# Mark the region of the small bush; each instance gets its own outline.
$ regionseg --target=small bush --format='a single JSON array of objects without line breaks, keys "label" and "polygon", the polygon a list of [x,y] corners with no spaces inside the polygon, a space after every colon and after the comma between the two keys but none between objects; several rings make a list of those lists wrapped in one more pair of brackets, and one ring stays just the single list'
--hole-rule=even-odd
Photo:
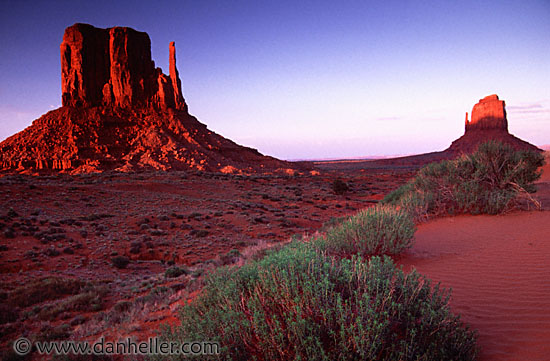
[{"label": "small bush", "polygon": [[328,221],[324,222],[320,230],[320,231],[324,232],[332,228],[341,224],[349,218],[345,216],[341,216],[343,217],[331,217]]},{"label": "small bush", "polygon": [[367,261],[357,258],[339,260],[324,255],[309,244],[294,242],[279,251],[268,254],[264,259],[236,268],[223,267],[208,277],[203,291],[192,303],[184,305],[180,314],[181,325],[173,328],[167,327],[162,334],[165,339],[178,341],[203,340],[219,342],[221,354],[210,359],[239,360],[463,360],[474,360],[476,352],[475,334],[467,329],[449,310],[447,293],[414,272],[407,275],[397,268],[390,259],[374,257]]},{"label": "small bush", "polygon": [[349,187],[348,184],[340,179],[336,179],[332,182],[331,187],[334,193],[338,195],[342,195],[349,191]]},{"label": "small bush", "polygon": [[506,211],[516,205],[519,198],[523,197],[532,200],[528,193],[536,191],[533,182],[540,177],[539,167],[544,164],[544,157],[539,152],[514,151],[510,146],[495,142],[488,142],[480,145],[477,151],[470,155],[466,155],[454,160],[430,164],[420,170],[415,178],[407,184],[389,194],[384,198],[383,203],[398,205],[408,211],[418,220],[426,218],[430,215],[440,215],[464,213],[477,214],[481,213],[496,214]]},{"label": "small bush", "polygon": [[226,253],[227,254],[220,255],[220,260],[222,264],[222,265],[226,265],[235,263],[241,256],[241,254],[237,249],[233,249]]},{"label": "small bush", "polygon": [[117,268],[122,269],[126,268],[130,261],[128,257],[124,256],[116,256],[111,259],[113,266]]},{"label": "small bush", "polygon": [[405,211],[389,206],[378,206],[365,209],[333,228],[329,229],[324,237],[318,238],[315,242],[320,248],[332,254],[337,254],[345,257],[353,255],[371,256],[376,255],[395,255],[412,246],[412,242],[414,238],[415,226],[411,216]]},{"label": "small bush", "polygon": [[186,267],[181,267],[175,266],[168,268],[165,272],[165,278],[173,278],[178,277],[182,275],[186,275],[190,272],[189,271]]}]

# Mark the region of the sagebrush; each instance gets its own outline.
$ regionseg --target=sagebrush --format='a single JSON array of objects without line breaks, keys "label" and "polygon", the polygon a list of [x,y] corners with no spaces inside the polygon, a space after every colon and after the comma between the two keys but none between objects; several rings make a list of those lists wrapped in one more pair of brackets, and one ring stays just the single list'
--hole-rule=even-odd
[{"label": "sagebrush", "polygon": [[404,210],[391,206],[377,206],[362,210],[335,226],[327,230],[324,236],[319,237],[315,242],[321,249],[333,254],[345,257],[353,255],[369,256],[378,255],[395,255],[412,246],[415,230],[415,225],[411,216]]},{"label": "sagebrush", "polygon": [[206,340],[219,342],[222,353],[209,359],[238,360],[474,360],[476,353],[475,334],[463,325],[458,317],[450,312],[448,304],[449,294],[415,272],[405,274],[388,258],[371,257],[368,261],[360,257],[340,259],[329,256],[307,243],[294,242],[277,251],[272,252],[262,259],[238,268],[223,267],[208,277],[202,293],[191,303],[183,306],[180,316],[182,325],[165,329],[162,336],[166,339],[179,341]]},{"label": "sagebrush", "polygon": [[516,151],[508,145],[491,141],[480,145],[477,151],[470,155],[463,155],[457,159],[430,164],[420,170],[413,180],[386,196],[382,203],[397,205],[411,213],[417,220],[434,215],[441,215],[465,213],[478,214],[482,213],[493,214],[501,213],[518,205],[521,198],[537,203],[529,194],[535,191],[533,183],[539,178],[541,173],[537,170],[544,164],[544,157],[539,152],[527,151]]}]

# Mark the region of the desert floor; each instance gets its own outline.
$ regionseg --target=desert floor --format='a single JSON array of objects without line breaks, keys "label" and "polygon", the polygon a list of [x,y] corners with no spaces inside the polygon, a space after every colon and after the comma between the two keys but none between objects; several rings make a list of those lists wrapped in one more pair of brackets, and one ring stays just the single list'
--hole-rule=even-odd
[{"label": "desert floor", "polygon": [[[416,168],[399,165],[368,166],[355,162],[349,166],[326,163],[317,165],[321,174],[290,176],[259,175],[246,176],[188,172],[84,175],[80,176],[5,176],[0,179],[0,300],[4,304],[0,312],[8,311],[13,315],[0,320],[0,347],[6,350],[17,337],[95,339],[102,335],[115,339],[128,335],[144,338],[154,334],[161,324],[177,322],[176,309],[200,291],[202,275],[219,265],[243,262],[259,249],[288,240],[293,234],[313,234],[335,218],[353,214],[359,209],[370,206],[413,176]],[[452,291],[451,307],[473,328],[479,331],[480,360],[543,360],[550,354],[550,266],[550,171],[547,165],[536,196],[542,201],[543,211],[520,211],[498,216],[463,216],[435,219],[419,226],[414,247],[396,260],[408,271],[413,268]],[[86,281],[84,291],[42,297],[31,292],[45,276]],[[337,178],[343,179],[352,188],[344,195],[335,195],[330,184]],[[14,291],[37,299],[17,305],[9,300]],[[120,269],[113,266],[112,258],[121,255],[130,258],[128,267]],[[166,277],[164,272],[174,266],[186,267],[187,273],[175,277]]]},{"label": "desert floor", "polygon": [[[144,173],[127,174],[109,173],[76,176],[54,175],[41,177],[10,175],[0,178],[0,311],[10,316],[0,318],[1,347],[5,349],[20,336],[43,339],[70,338],[94,340],[101,335],[115,339],[128,335],[140,338],[154,335],[160,324],[176,322],[177,307],[200,289],[203,274],[220,265],[242,262],[255,250],[289,240],[293,234],[313,234],[333,218],[347,216],[376,203],[386,194],[408,180],[414,173],[413,169],[385,167],[354,172],[325,171],[294,176],[268,175],[245,176],[196,172]],[[76,279],[84,281],[87,285],[69,284],[51,291],[48,281],[39,281],[53,276],[56,280]],[[332,182],[341,177],[351,188],[345,195],[337,195],[332,190]],[[175,266],[188,269],[187,274],[165,278],[165,271]],[[126,268],[116,268],[111,259],[117,256],[129,257],[130,261]]]}]

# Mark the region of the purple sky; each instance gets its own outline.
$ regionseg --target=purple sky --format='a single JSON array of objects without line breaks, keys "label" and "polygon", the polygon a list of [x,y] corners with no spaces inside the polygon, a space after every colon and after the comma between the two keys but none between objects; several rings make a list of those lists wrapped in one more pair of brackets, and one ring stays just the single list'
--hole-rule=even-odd
[{"label": "purple sky", "polygon": [[260,1],[171,1],[145,2],[123,1],[47,1],[3,0],[0,7],[0,140],[24,128],[43,113],[60,106],[60,45],[64,29],[77,22],[89,23],[97,27],[128,26],[147,33],[151,36],[153,60],[168,73],[168,41],[176,41],[178,65],[184,92],[191,113],[213,130],[239,143],[257,148],[263,153],[286,159],[358,157],[362,156],[408,154],[442,150],[463,133],[464,114],[482,97],[496,92],[506,102],[510,132],[536,145],[550,144],[550,4],[549,0],[529,1]]}]

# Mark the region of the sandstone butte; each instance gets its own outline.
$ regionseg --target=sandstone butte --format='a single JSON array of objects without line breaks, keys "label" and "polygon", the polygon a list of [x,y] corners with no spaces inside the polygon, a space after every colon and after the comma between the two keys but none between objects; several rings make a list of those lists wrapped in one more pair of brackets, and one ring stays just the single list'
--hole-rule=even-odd
[{"label": "sandstone butte", "polygon": [[176,65],[176,51],[174,41],[169,44],[169,75],[164,75],[151,58],[151,42],[148,34],[125,27],[102,29],[78,23],[66,29],[60,46],[61,70],[62,107],[47,113],[32,123],[29,127],[0,143],[0,171],[34,174],[53,172],[78,173],[99,172],[109,170],[124,171],[158,170],[197,170],[231,172],[291,172],[297,165],[260,154],[257,150],[241,146],[211,131],[190,114],[182,92],[181,83]]},{"label": "sandstone butte", "polygon": [[465,132],[463,136],[452,142],[451,146],[444,152],[452,156],[461,153],[470,153],[476,150],[479,144],[486,141],[491,140],[499,141],[509,145],[517,150],[524,150],[541,151],[537,147],[514,136],[508,132],[508,124],[504,101],[500,100],[496,93],[480,99],[478,103],[474,105],[471,114],[471,120],[468,119],[468,113],[466,113],[465,128]]}]

